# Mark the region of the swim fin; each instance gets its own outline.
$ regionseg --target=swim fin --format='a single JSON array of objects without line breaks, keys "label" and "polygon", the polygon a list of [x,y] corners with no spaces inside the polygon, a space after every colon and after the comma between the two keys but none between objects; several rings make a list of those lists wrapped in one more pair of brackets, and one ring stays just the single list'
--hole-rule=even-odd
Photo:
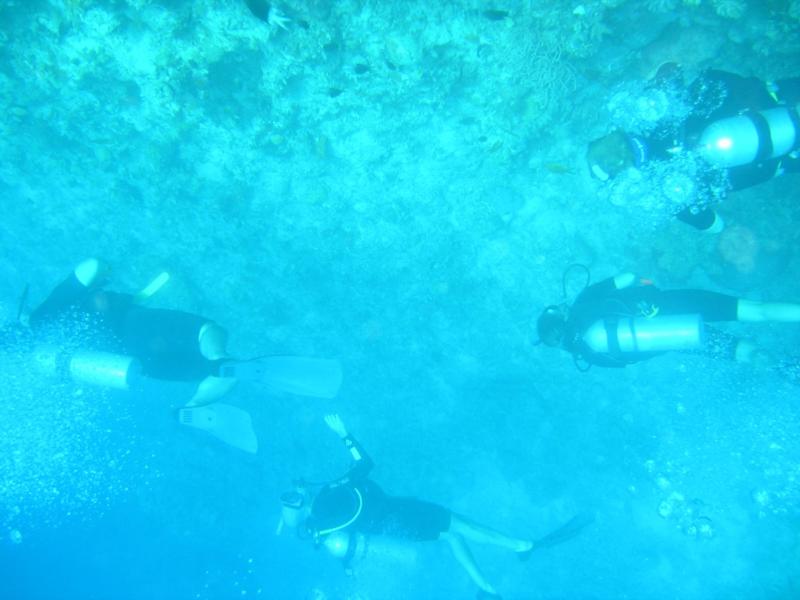
[{"label": "swim fin", "polygon": [[253,429],[250,414],[243,410],[226,404],[217,403],[209,406],[185,408],[179,410],[179,422],[184,425],[203,430],[225,443],[246,452],[256,454],[258,449],[258,440]]},{"label": "swim fin", "polygon": [[297,395],[328,399],[333,398],[337,395],[342,382],[342,370],[338,360],[290,356],[268,356],[245,361],[237,361],[223,364],[220,369],[220,377],[234,377],[241,380],[259,382],[276,391],[292,393]]},{"label": "swim fin", "polygon": [[590,513],[581,513],[573,518],[565,524],[542,538],[534,541],[533,547],[529,550],[524,552],[518,553],[518,558],[523,561],[527,560],[533,551],[544,548],[549,548],[569,540],[576,536],[586,527],[594,522],[594,515]]}]

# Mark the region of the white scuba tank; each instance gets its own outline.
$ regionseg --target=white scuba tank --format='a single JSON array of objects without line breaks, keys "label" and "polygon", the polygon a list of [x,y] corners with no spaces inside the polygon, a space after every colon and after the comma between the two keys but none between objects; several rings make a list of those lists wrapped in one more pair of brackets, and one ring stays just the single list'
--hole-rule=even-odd
[{"label": "white scuba tank", "polygon": [[380,535],[367,535],[340,530],[326,536],[322,543],[332,556],[342,559],[347,558],[349,566],[355,566],[366,561],[371,565],[379,564],[390,566],[395,566],[399,564],[410,566],[416,562],[417,556],[415,548],[408,542]]},{"label": "white scuba tank", "polygon": [[127,356],[97,351],[78,351],[70,353],[52,346],[39,346],[34,353],[34,360],[41,373],[50,377],[62,377],[67,376],[77,383],[80,383],[123,390],[128,390],[130,386],[141,373],[141,366],[135,358]]},{"label": "white scuba tank", "polygon": [[704,157],[715,166],[726,168],[739,166],[762,160],[784,156],[800,146],[800,124],[797,107],[781,106],[757,112],[751,112],[715,121],[708,125],[701,135],[699,142],[699,150]]},{"label": "white scuba tank", "polygon": [[592,351],[599,353],[625,354],[636,353],[661,352],[675,350],[690,350],[700,348],[704,341],[704,327],[701,314],[685,314],[683,315],[666,315],[651,317],[621,317],[617,319],[601,319],[592,324],[584,333],[583,340]]}]

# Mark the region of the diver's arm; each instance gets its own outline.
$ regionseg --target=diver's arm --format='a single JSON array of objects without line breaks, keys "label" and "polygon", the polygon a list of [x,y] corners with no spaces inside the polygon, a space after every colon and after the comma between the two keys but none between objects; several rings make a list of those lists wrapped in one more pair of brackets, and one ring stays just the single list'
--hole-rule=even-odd
[{"label": "diver's arm", "polygon": [[73,274],[71,274],[55,288],[50,294],[30,315],[29,322],[33,328],[39,325],[39,324],[58,317],[70,307],[80,304],[88,298],[91,292],[87,287],[83,286]]},{"label": "diver's arm", "polygon": [[596,295],[602,295],[637,285],[650,285],[653,283],[649,279],[641,278],[630,272],[625,272],[612,277],[607,278],[596,283],[588,287],[579,297],[584,300],[594,297]]},{"label": "diver's arm", "polygon": [[630,272],[627,272],[616,275],[613,279],[615,289],[624,289],[629,287],[653,285],[653,281],[650,279],[642,277]]},{"label": "diver's arm", "polygon": [[630,272],[625,272],[617,275],[613,278],[614,287],[617,289],[624,289],[633,286],[636,281],[636,275]]},{"label": "diver's arm", "polygon": [[637,282],[637,278],[635,274],[628,272],[624,272],[612,277],[600,281],[588,287],[586,291],[601,292],[607,292],[622,289],[633,286]]},{"label": "diver's arm", "polygon": [[366,478],[374,465],[373,461],[364,450],[358,441],[351,435],[347,431],[341,418],[335,414],[325,416],[325,421],[329,428],[341,438],[354,461],[354,466],[336,483],[342,483],[346,481],[352,481]]}]

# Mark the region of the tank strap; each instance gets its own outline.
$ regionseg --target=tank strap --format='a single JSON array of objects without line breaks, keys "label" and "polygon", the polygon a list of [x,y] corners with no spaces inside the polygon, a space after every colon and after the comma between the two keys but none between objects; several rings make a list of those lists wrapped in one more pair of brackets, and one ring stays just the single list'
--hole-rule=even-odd
[{"label": "tank strap", "polygon": [[637,353],[639,352],[639,348],[637,334],[636,322],[636,318],[629,319],[629,323],[631,334],[631,340],[633,344],[633,352]]},{"label": "tank strap", "polygon": [[615,318],[610,318],[605,320],[604,321],[604,326],[607,338],[608,350],[608,354],[615,356],[619,356],[621,352],[617,333],[618,327],[619,319]]},{"label": "tank strap", "polygon": [[348,538],[348,547],[346,552],[342,560],[345,565],[349,565],[349,564],[353,559],[356,553],[358,544],[358,540],[355,532],[351,531],[347,532]]},{"label": "tank strap", "polygon": [[756,129],[758,140],[758,148],[755,160],[757,162],[765,159],[772,155],[773,151],[773,144],[769,124],[766,118],[759,112],[753,111],[749,111],[744,114],[753,124]]},{"label": "tank strap", "polygon": [[800,148],[800,115],[798,112],[798,105],[790,106],[786,105],[788,116],[793,125],[795,134],[794,139],[794,143],[790,151],[794,151]]}]

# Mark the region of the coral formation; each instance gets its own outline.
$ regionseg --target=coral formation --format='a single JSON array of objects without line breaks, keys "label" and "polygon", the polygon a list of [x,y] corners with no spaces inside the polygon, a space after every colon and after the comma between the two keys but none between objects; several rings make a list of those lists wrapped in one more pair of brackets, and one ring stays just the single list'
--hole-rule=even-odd
[{"label": "coral formation", "polygon": [[746,2],[743,0],[710,0],[717,14],[725,18],[732,19],[739,19],[743,16],[747,6]]}]

